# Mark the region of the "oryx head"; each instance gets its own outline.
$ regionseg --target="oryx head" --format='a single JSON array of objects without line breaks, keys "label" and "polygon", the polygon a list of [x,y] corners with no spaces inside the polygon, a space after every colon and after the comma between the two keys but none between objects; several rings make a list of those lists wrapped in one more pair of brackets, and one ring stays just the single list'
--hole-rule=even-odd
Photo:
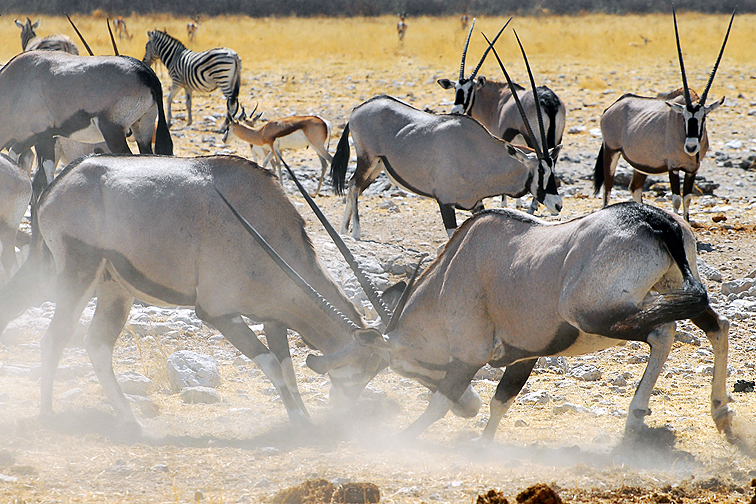
[{"label": "oryx head", "polygon": [[[491,48],[491,44],[485,51],[482,57],[469,77],[465,77],[465,69],[466,55],[476,19],[473,19],[463,50],[459,77],[457,81],[453,82],[449,79],[439,79],[437,82],[443,89],[455,89],[455,101],[451,111],[452,114],[469,114],[474,101],[474,93],[476,85],[481,87],[485,85],[485,77],[479,77],[476,83],[476,76],[486,57]],[[508,25],[512,18],[510,18],[494,39],[494,43]]]},{"label": "oryx head", "polygon": [[708,106],[705,103],[729,36],[735,12],[733,11],[725,37],[717,59],[711,72],[706,86],[700,98],[696,104],[692,104],[691,91],[688,86],[681,48],[675,9],[673,5],[673,16],[678,54],[682,78],[685,101],[685,105],[671,101],[666,102],[674,111],[682,114],[685,134],[684,149],[689,156],[696,156],[700,152],[702,138],[704,133],[706,114],[720,106],[724,102],[724,98]]},{"label": "oryx head", "polygon": [[528,165],[528,161],[524,160],[522,156],[526,157],[535,167],[532,179],[530,183],[530,191],[539,202],[543,204],[553,212],[558,213],[562,210],[562,200],[558,193],[554,169],[562,146],[558,145],[549,150],[538,92],[528,60],[518,35],[515,30],[515,35],[525,62],[534,98],[540,134],[541,142],[539,143],[532,129],[517,92],[517,88],[511,79],[493,45],[496,39],[492,42],[483,34],[497,60],[511,90],[514,99],[524,123],[531,142],[534,148],[532,153],[527,153],[521,148],[514,146],[510,146],[510,152],[514,151],[514,155],[523,160],[524,164]]}]

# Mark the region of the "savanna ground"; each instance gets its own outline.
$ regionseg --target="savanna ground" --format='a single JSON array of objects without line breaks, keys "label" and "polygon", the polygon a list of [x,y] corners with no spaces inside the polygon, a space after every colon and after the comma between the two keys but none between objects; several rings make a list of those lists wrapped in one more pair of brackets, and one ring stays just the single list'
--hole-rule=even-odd
[{"label": "savanna ground", "polygon": [[[670,425],[678,437],[675,451],[621,449],[624,418],[607,412],[626,411],[637,380],[643,375],[645,346],[629,345],[583,358],[603,370],[602,381],[583,382],[547,371],[532,375],[526,389],[550,393],[548,404],[515,404],[500,426],[495,445],[482,448],[471,443],[488,418],[485,404],[475,419],[446,418],[433,425],[417,442],[398,444],[394,435],[422,412],[429,394],[415,383],[388,372],[380,373],[360,400],[358,411],[339,417],[327,403],[328,382],[303,365],[307,352],[293,336],[295,363],[304,398],[317,424],[313,432],[291,428],[281,404],[258,369],[237,360],[234,349],[224,341],[187,334],[178,339],[135,338],[125,331],[114,357],[116,372],[138,370],[154,380],[148,403],[134,406],[147,434],[141,443],[124,443],[113,430],[112,414],[93,375],[73,372],[56,382],[55,418],[44,423],[38,419],[39,387],[27,372],[15,377],[9,366],[34,367],[39,361],[40,330],[32,328],[0,344],[0,431],[0,502],[269,502],[277,492],[312,478],[376,483],[384,502],[470,502],[491,488],[511,497],[536,482],[550,483],[566,502],[750,502],[755,460],[719,435],[709,415],[709,376],[696,370],[712,363],[704,335],[686,323],[680,327],[701,338],[701,347],[676,342],[666,369],[690,369],[690,373],[662,373],[651,401],[650,426]],[[219,18],[203,20],[192,49],[226,45],[238,51],[244,64],[241,100],[249,111],[256,102],[267,117],[316,113],[333,123],[331,153],[352,106],[383,92],[440,112],[448,110],[453,97],[435,84],[436,78],[457,76],[464,35],[456,19],[411,19],[404,44],[397,43],[394,19],[275,19]],[[588,16],[571,18],[516,18],[513,23],[524,43],[538,81],[553,88],[568,106],[567,128],[584,126],[565,136],[563,154],[576,159],[571,169],[578,176],[589,176],[600,141],[590,134],[603,110],[624,92],[652,95],[680,86],[671,19],[667,16]],[[717,167],[710,153],[699,172],[722,186],[714,192],[727,220],[717,223],[695,197],[691,213],[700,241],[708,245],[702,257],[728,280],[743,277],[756,265],[755,215],[749,199],[754,176],[739,168]],[[421,251],[434,254],[445,238],[436,204],[395,190],[361,199],[363,242],[355,244],[359,255],[412,263]],[[753,16],[739,16],[711,93],[712,100],[726,94],[729,101],[707,120],[713,152],[730,140],[742,140],[744,151],[754,147],[756,92]],[[170,391],[165,369],[165,355],[183,347],[216,355],[222,367],[221,404],[188,406]],[[225,103],[219,93],[194,96],[194,125],[184,127],[183,94],[174,103],[174,140],[177,154],[187,156],[221,152],[250,153],[240,141],[224,147],[217,131]],[[690,84],[700,90],[704,86],[726,28],[727,18],[686,14],[679,16]],[[753,379],[754,330],[750,317],[732,321],[729,390],[736,379]],[[120,52],[142,58],[147,29],[164,28],[185,41],[187,19],[126,17],[133,39],[119,41]],[[590,197],[589,181],[576,179],[562,215],[548,219],[568,219],[600,208],[600,200]],[[737,432],[752,443],[755,409],[753,394],[733,393]],[[111,54],[102,16],[76,20],[96,54]],[[524,69],[510,32],[496,45],[515,80],[524,81]],[[7,61],[21,46],[10,14],[0,35],[0,59]],[[286,187],[307,220],[318,251],[332,258],[334,252],[310,214]],[[308,185],[320,164],[310,151],[285,155],[293,166],[308,166]],[[340,223],[343,200],[330,194],[317,199],[333,223]],[[499,375],[490,370],[480,374],[475,386],[487,403]],[[68,349],[61,364],[75,370],[88,360],[80,344]],[[65,19],[44,18],[39,34],[72,33]],[[566,402],[583,406],[594,413],[554,413],[554,405]],[[492,35],[505,19],[480,19],[476,27]],[[471,66],[485,47],[476,32],[468,52]],[[608,378],[629,371],[629,386],[611,389]],[[490,59],[480,73],[498,79],[501,72]],[[719,296],[720,284],[707,281],[712,297]],[[157,68],[167,90],[167,71]],[[628,192],[615,191],[615,199],[628,198]]]}]

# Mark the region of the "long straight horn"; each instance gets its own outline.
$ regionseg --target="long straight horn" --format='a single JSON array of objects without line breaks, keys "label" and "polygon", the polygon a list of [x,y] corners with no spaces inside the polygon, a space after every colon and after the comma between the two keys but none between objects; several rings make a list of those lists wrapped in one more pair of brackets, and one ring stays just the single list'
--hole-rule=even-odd
[{"label": "long straight horn", "polygon": [[692,107],[692,102],[689,89],[687,82],[686,72],[684,65],[680,42],[677,21],[676,16],[676,12],[674,4],[672,8],[673,12],[673,16],[677,47],[679,60],[681,71],[683,86],[684,95],[687,107]]},{"label": "long straight horn", "polygon": [[541,135],[542,147],[543,152],[545,155],[548,151],[547,137],[545,130],[542,111],[537,89],[531,69],[525,51],[515,30],[514,32],[523,56],[527,69],[536,107],[538,123]]},{"label": "long straight horn", "polygon": [[118,56],[120,55],[117,47],[116,44],[110,24],[110,18],[107,18],[107,25],[114,52],[115,55]]},{"label": "long straight horn", "polygon": [[[515,86],[504,66],[496,50],[491,45],[493,53],[497,60],[511,90],[519,112],[522,118],[528,133],[534,146],[534,148],[539,159],[543,159],[543,153],[541,150],[528,119],[520,100]],[[488,41],[488,38],[483,34],[484,38]]]},{"label": "long straight horn", "polygon": [[726,34],[719,54],[715,64],[709,77],[709,79],[699,101],[699,105],[702,106],[704,105],[709,91],[720,62],[728,39],[735,14],[735,9],[732,14]]},{"label": "long straight horn", "polygon": [[477,65],[473,71],[470,76],[470,80],[474,79],[485,60],[493,44],[495,44],[499,37],[503,32],[511,21],[513,17],[510,17],[509,19],[497,34],[492,43],[489,43],[489,47],[486,49]]},{"label": "long straight horn", "polygon": [[364,272],[343,240],[330,223],[317,205],[301,184],[287,163],[283,159],[281,160],[290,176],[309,205],[318,218],[353,271],[357,279],[368,298],[375,308],[385,325],[389,322],[392,316],[391,310],[386,306],[376,288],[372,282]]},{"label": "long straight horn", "polygon": [[408,298],[413,285],[419,272],[421,266],[428,254],[424,253],[420,257],[411,277],[404,290],[396,306],[389,322],[385,329],[386,334],[392,331],[396,326],[400,318]]},{"label": "long straight horn", "polygon": [[241,223],[246,230],[250,233],[258,244],[289,277],[299,287],[304,291],[306,295],[316,302],[324,312],[330,316],[346,330],[350,332],[360,329],[360,327],[347,317],[322,296],[283,259],[249,222],[240,214],[217,187],[214,187],[222,199]]},{"label": "long straight horn", "polygon": [[464,78],[464,73],[465,67],[466,55],[476,19],[474,18],[471,25],[466,41],[463,51],[462,55],[459,79],[461,82]]},{"label": "long straight horn", "polygon": [[67,18],[82,42],[88,52],[90,56],[94,56],[94,55],[90,47],[84,39],[82,35],[72,20],[69,15],[66,15]]}]

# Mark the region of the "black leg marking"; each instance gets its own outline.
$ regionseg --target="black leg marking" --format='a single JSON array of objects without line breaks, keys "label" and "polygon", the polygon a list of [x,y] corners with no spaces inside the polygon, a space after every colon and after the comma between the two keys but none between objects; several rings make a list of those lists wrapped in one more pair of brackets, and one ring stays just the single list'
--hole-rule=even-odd
[{"label": "black leg marking", "polygon": [[438,391],[447,398],[456,403],[460,398],[470,384],[477,371],[482,366],[468,364],[453,358],[447,366],[447,371],[445,377],[441,380]]},{"label": "black leg marking", "polygon": [[502,403],[506,403],[511,399],[517,396],[527,381],[538,359],[530,359],[517,362],[507,366],[494,394],[494,399]]},{"label": "black leg marking", "polygon": [[453,204],[444,204],[439,202],[440,211],[445,228],[447,231],[456,229],[457,225],[455,209]]}]

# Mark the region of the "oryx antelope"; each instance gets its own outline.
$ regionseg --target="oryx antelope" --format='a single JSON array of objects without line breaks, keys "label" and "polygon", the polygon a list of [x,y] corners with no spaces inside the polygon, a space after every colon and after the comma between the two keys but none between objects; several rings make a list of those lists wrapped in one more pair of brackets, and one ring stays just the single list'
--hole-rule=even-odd
[{"label": "oryx antelope", "polygon": [[[696,239],[689,225],[678,216],[653,207],[630,202],[610,206],[587,216],[562,223],[549,223],[510,209],[482,211],[462,224],[414,287],[406,291],[383,335],[377,330],[354,331],[358,341],[388,353],[392,369],[434,391],[426,411],[403,432],[405,436],[416,437],[451,409],[460,416],[476,416],[481,400],[470,385],[475,373],[486,364],[506,368],[492,400],[490,418],[479,440],[492,442],[498,424],[525,383],[539,356],[578,355],[608,348],[627,340],[647,342],[651,348],[648,363],[629,408],[625,436],[643,438],[651,393],[673,344],[676,320],[688,319],[705,331],[715,352],[710,411],[717,427],[734,442],[731,426],[732,414],[726,384],[729,322],[712,309],[696,268]],[[342,362],[340,358],[311,357],[307,365],[321,373]]]},{"label": "oryx antelope", "polygon": [[[227,142],[229,136],[234,137],[249,143],[256,162],[259,156],[265,158],[261,167],[265,168],[270,160],[274,161],[279,181],[281,180],[281,151],[285,149],[300,149],[311,147],[317,154],[320,160],[322,171],[315,194],[319,194],[326,171],[333,158],[327,151],[326,144],[330,135],[330,125],[320,117],[314,116],[293,116],[269,121],[259,127],[254,128],[254,123],[261,115],[254,116],[254,112],[251,120],[244,123],[236,121],[232,117],[228,116],[226,130],[223,136],[223,141]],[[239,120],[245,119],[243,113]]]},{"label": "oryx antelope", "polygon": [[92,143],[104,140],[113,153],[131,153],[126,140],[127,131],[131,131],[141,153],[152,153],[153,132],[155,137],[155,153],[172,155],[173,147],[163,112],[160,81],[151,69],[138,60],[123,56],[100,56],[88,57],[73,55],[58,51],[37,51],[18,54],[0,72],[0,108],[4,114],[0,127],[0,148],[12,148],[15,153],[22,153],[32,146],[36,148],[39,167],[34,179],[35,195],[52,179],[54,168],[54,136],[58,135]]},{"label": "oryx antelope", "polygon": [[[469,77],[465,77],[465,69],[466,55],[475,23],[474,19],[463,50],[459,76],[456,81],[444,78],[437,81],[442,88],[455,90],[455,101],[451,113],[466,114],[476,119],[488,129],[492,134],[509,142],[514,141],[516,137],[521,136],[529,147],[534,148],[533,142],[522,119],[512,95],[512,91],[508,83],[488,80],[483,76],[476,77],[489,51],[486,50]],[[546,131],[546,148],[550,151],[561,143],[565,125],[566,109],[564,103],[552,90],[545,86],[538,86],[535,91],[526,89],[518,84],[514,84],[530,124],[537,124],[538,114],[535,101],[536,95],[543,113],[544,127]],[[539,204],[535,198],[531,204],[530,213],[534,213]],[[506,201],[503,195],[502,205]]]},{"label": "oryx antelope", "polygon": [[29,204],[32,193],[31,181],[25,170],[20,167],[9,157],[4,154],[0,154],[0,260],[2,264],[4,277],[7,281],[16,269],[17,261],[15,250],[16,235],[20,224]]},{"label": "oryx antelope", "polygon": [[[0,293],[0,329],[36,300],[39,284],[54,278],[56,311],[42,342],[41,413],[51,414],[53,378],[62,352],[88,300],[95,294],[99,301],[84,343],[97,375],[119,419],[127,427],[138,431],[139,425],[114,376],[111,362],[113,349],[135,298],[153,304],[194,306],[198,317],[217,329],[244,354],[255,362],[274,384],[293,423],[310,419],[298,392],[287,340],[287,328],[297,331],[308,344],[328,355],[354,347],[350,330],[365,328],[357,310],[323,267],[304,228],[304,222],[271,174],[246,159],[230,156],[190,158],[96,155],[70,164],[41,196],[34,225],[30,258]],[[356,348],[359,357],[330,371],[336,397],[356,398],[366,383],[387,364],[368,348]],[[243,230],[215,189],[222,192],[302,277],[324,297],[317,299],[305,295]],[[268,348],[244,322],[242,315],[263,323]],[[320,309],[325,306],[344,315],[336,321]]]},{"label": "oryx antelope", "polygon": [[21,30],[21,41],[23,51],[43,50],[60,51],[78,55],[79,51],[72,39],[66,35],[60,34],[49,35],[45,37],[38,37],[34,31],[39,27],[41,19],[33,23],[28,17],[23,24],[16,18],[15,23]]},{"label": "oryx antelope", "polygon": [[[700,98],[688,85],[679,38],[676,16],[673,8],[673,16],[683,85],[680,92],[674,92],[662,98],[650,98],[626,94],[605,110],[601,118],[602,144],[597,157],[594,172],[594,184],[595,194],[604,188],[603,203],[608,204],[614,180],[615,169],[620,155],[635,169],[629,189],[634,200],[640,202],[642,198],[642,188],[647,175],[669,172],[670,184],[675,211],[679,211],[682,202],[684,218],[689,221],[689,206],[696,174],[709,146],[705,123],[706,115],[724,103],[724,98],[707,106],[706,100],[728,39],[735,13],[733,12],[720,52],[705,88]],[[681,198],[679,171],[685,172]]]},{"label": "oryx antelope", "polygon": [[158,58],[167,68],[173,82],[167,98],[167,120],[170,125],[172,119],[171,110],[173,97],[182,87],[186,93],[187,125],[192,124],[191,101],[193,91],[210,92],[220,87],[227,101],[227,112],[232,116],[237,115],[241,73],[241,59],[234,50],[226,48],[216,48],[200,52],[190,51],[181,42],[162,31],[147,31],[148,37],[143,62],[149,66]]}]

